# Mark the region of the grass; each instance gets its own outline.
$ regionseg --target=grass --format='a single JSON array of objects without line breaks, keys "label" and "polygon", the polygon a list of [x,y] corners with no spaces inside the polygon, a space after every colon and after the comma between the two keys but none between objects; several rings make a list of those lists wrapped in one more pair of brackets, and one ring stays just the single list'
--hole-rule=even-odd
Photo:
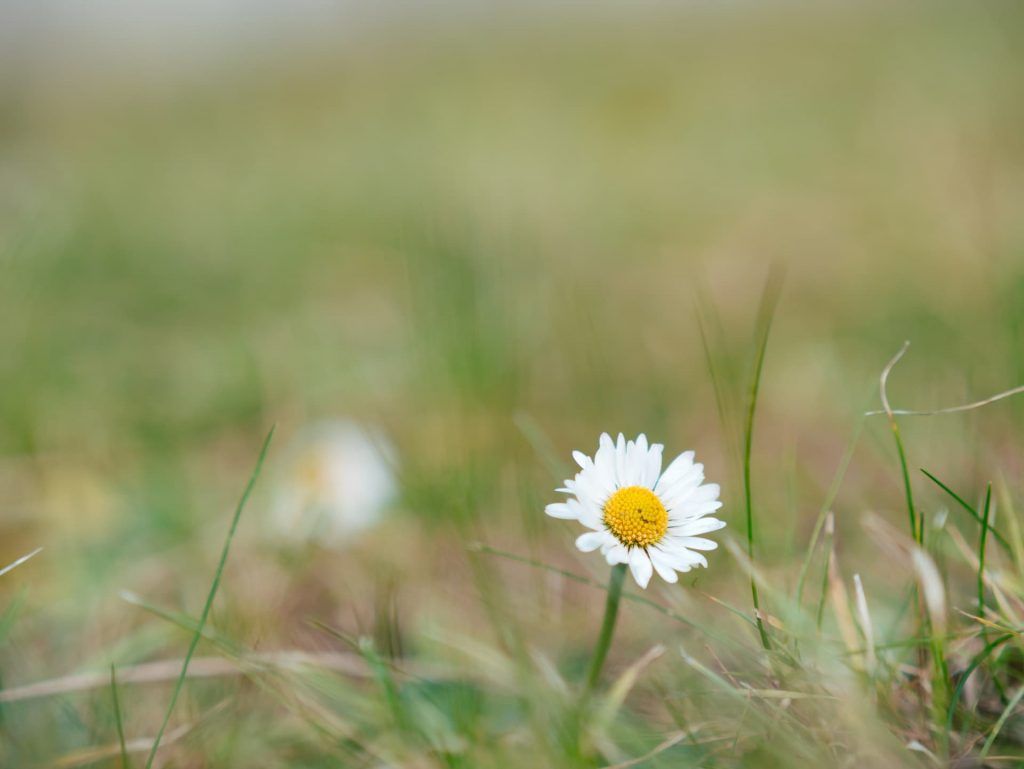
[{"label": "grass", "polygon": [[125,738],[118,687],[116,677],[115,666],[112,664],[110,668],[110,683],[112,706],[113,711],[117,728],[118,746],[120,751],[121,763],[122,769],[129,769],[130,763]]},{"label": "grass", "polygon": [[[150,769],[155,761],[165,730],[172,716],[179,696],[188,676],[188,666],[203,635],[203,630],[212,607],[226,565],[231,544],[236,532],[243,511],[262,468],[274,432],[271,428],[264,442],[254,469],[235,510],[214,576],[201,613],[183,662],[181,672],[175,684],[166,712],[153,740],[152,746],[145,763],[146,769]],[[118,715],[119,734],[121,728]]]},{"label": "grass", "polygon": [[[1023,762],[1024,530],[1019,514],[1024,402],[1003,395],[1024,381],[1024,284],[1019,90],[1024,81],[1018,5],[994,3],[983,12],[960,5],[637,12],[627,23],[588,15],[585,21],[377,33],[344,48],[204,69],[202,80],[154,81],[140,68],[116,82],[98,72],[21,73],[0,86],[0,271],[0,490],[0,716],[0,766],[300,767],[658,767],[1012,766]],[[722,490],[726,522],[708,568],[640,592],[627,576],[600,676],[579,719],[610,580],[602,559],[573,551],[574,529],[542,516],[576,449],[591,451],[600,431],[646,433],[670,454],[693,448]],[[397,493],[383,520],[336,543],[288,541],[272,526],[308,429],[340,416],[367,422],[391,442]],[[880,365],[905,338],[914,346],[886,386],[892,421],[874,415]],[[259,483],[234,504],[266,424],[281,425]],[[786,265],[784,296],[769,265]]]},{"label": "grass", "polygon": [[[772,321],[781,288],[782,279],[777,271],[773,270],[766,285],[758,314],[757,344],[744,430],[743,476],[746,522],[747,544],[747,553],[752,565],[754,561],[755,527],[754,522],[751,473],[754,423],[757,404],[757,400]],[[750,583],[755,620],[762,646],[768,651],[771,647],[770,640],[762,618],[756,582],[752,578]]]}]

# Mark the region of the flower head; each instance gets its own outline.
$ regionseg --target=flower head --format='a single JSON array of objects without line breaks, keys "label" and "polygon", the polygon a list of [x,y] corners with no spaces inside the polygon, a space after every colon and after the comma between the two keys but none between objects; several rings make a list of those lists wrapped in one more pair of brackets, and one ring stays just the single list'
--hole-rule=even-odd
[{"label": "flower head", "polygon": [[302,432],[291,449],[278,482],[276,497],[271,513],[267,534],[275,538],[300,542],[315,541],[327,546],[341,546],[351,543],[357,534],[370,528],[382,520],[396,493],[392,452],[386,438],[378,431],[345,419],[315,423]]},{"label": "flower head", "polygon": [[576,546],[583,552],[600,550],[609,564],[627,563],[638,585],[645,589],[654,571],[670,584],[677,581],[677,572],[688,572],[695,566],[708,566],[702,552],[716,549],[717,542],[698,536],[725,527],[723,521],[708,516],[723,506],[719,500],[720,488],[717,484],[704,484],[703,464],[694,462],[694,451],[682,453],[662,472],[662,444],[649,444],[643,433],[634,441],[626,441],[621,433],[615,443],[607,433],[601,435],[598,449],[593,459],[579,451],[572,453],[581,470],[558,491],[571,495],[567,501],[547,505],[545,512],[552,517],[577,520],[591,530],[576,539]]}]

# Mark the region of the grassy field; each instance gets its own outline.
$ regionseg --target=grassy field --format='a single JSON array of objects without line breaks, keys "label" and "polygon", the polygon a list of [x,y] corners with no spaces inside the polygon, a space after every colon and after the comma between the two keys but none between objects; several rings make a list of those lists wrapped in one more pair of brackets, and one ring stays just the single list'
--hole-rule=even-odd
[{"label": "grassy field", "polygon": [[[1023,397],[953,414],[898,417],[908,483],[887,416],[878,416],[882,367],[910,340],[887,385],[893,409],[930,410],[970,403],[1024,382],[1024,7],[993,4],[764,5],[518,16],[419,30],[386,30],[336,47],[227,60],[195,76],[31,68],[3,80],[0,105],[0,567],[41,546],[44,550],[0,578],[0,767],[145,766],[162,719],[170,716],[152,767],[955,767],[1024,765]],[[578,449],[592,454],[600,432],[646,433],[671,455],[693,448],[725,500],[719,550],[677,584],[628,585],[602,681],[590,698],[580,694],[604,610],[608,565],[572,547],[579,528],[544,516]],[[377,522],[337,539],[287,537],[273,522],[284,489],[310,481],[299,463],[313,430],[353,420],[383,443],[395,486]],[[779,286],[754,417],[749,467],[755,563],[748,561],[744,451],[757,352],[768,331],[761,300]],[[268,432],[277,427],[221,572],[217,569],[234,511]],[[751,610],[751,578],[759,587],[766,645]],[[196,651],[174,707],[168,710],[191,641]]]}]

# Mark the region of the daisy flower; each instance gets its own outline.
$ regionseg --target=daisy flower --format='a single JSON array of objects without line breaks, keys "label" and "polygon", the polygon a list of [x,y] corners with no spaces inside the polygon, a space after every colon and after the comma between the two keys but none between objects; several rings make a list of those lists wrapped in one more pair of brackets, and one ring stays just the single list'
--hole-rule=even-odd
[{"label": "daisy flower", "polygon": [[643,433],[634,441],[626,441],[621,433],[615,443],[607,433],[601,435],[598,450],[592,458],[576,450],[573,455],[581,470],[558,491],[571,495],[568,501],[546,505],[545,512],[555,518],[577,520],[591,531],[579,536],[575,545],[583,552],[600,551],[610,565],[627,563],[639,587],[646,588],[654,571],[671,584],[678,580],[677,572],[688,572],[695,566],[707,566],[706,558],[701,552],[715,549],[718,543],[700,536],[726,526],[722,520],[707,516],[721,508],[719,484],[704,484],[703,464],[694,462],[694,452],[688,451],[680,455],[662,472],[662,444],[649,444]]},{"label": "daisy flower", "polygon": [[396,495],[393,452],[384,436],[377,431],[346,419],[338,419],[316,423],[303,430],[291,448],[279,478],[266,533],[272,538],[301,542],[316,541],[327,546],[343,546],[352,542],[358,534],[373,527],[383,519]]}]

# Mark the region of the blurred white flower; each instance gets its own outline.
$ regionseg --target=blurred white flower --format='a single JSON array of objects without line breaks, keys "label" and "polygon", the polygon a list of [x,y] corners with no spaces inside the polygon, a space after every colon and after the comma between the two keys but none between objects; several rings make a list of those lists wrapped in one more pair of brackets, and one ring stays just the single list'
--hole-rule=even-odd
[{"label": "blurred white flower", "polygon": [[678,580],[676,572],[688,572],[696,565],[707,566],[706,558],[699,551],[715,550],[717,542],[696,536],[723,528],[725,522],[705,516],[721,508],[718,484],[704,484],[703,464],[695,463],[692,450],[681,454],[662,472],[662,444],[649,445],[645,434],[628,443],[620,433],[615,444],[608,434],[601,434],[598,451],[593,459],[576,450],[572,455],[582,469],[558,491],[573,495],[567,502],[547,505],[545,512],[552,517],[577,520],[592,531],[581,535],[576,541],[577,548],[586,552],[600,549],[609,564],[627,563],[638,585],[645,589],[654,571],[671,584]]},{"label": "blurred white flower", "polygon": [[355,535],[379,522],[396,496],[393,455],[390,445],[380,433],[347,420],[334,420],[313,425],[302,432],[292,446],[279,477],[271,515],[272,533],[291,540],[314,541],[328,546],[346,544]]}]

